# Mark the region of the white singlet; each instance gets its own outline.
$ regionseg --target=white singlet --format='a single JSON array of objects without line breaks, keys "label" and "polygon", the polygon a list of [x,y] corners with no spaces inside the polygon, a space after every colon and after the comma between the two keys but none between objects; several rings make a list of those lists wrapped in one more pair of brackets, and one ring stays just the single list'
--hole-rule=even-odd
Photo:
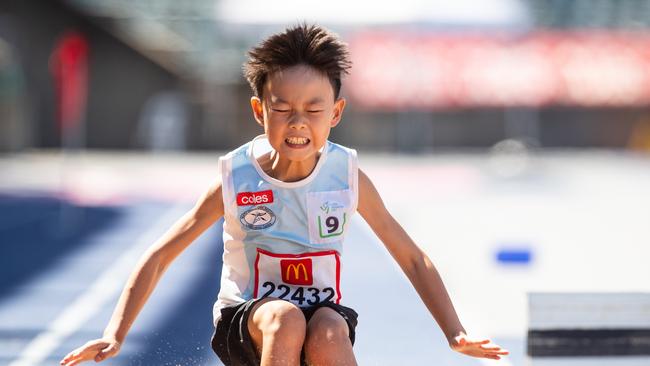
[{"label": "white singlet", "polygon": [[252,299],[270,296],[284,299],[303,307],[326,301],[341,303],[340,283],[342,243],[352,215],[356,212],[358,197],[358,170],[355,150],[327,141],[315,167],[309,176],[297,182],[285,182],[272,178],[263,171],[256,159],[271,149],[265,136],[261,135],[220,159],[224,208],[224,223],[223,230],[224,250],[220,292],[213,308],[214,323],[219,320],[222,307]]}]

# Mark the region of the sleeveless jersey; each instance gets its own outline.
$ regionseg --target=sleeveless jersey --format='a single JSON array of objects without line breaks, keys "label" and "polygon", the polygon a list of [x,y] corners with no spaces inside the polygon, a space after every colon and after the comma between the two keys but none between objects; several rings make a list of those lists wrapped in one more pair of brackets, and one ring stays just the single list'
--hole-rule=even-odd
[{"label": "sleeveless jersey", "polygon": [[213,309],[214,323],[220,318],[220,310],[225,306],[253,299],[271,296],[287,300],[301,307],[310,306],[324,301],[341,302],[340,282],[342,243],[352,215],[356,212],[358,197],[358,170],[355,150],[327,141],[313,170],[309,176],[297,182],[283,182],[267,175],[255,159],[271,149],[265,136],[261,135],[244,145],[220,158],[224,212],[223,238],[224,244],[223,263],[220,290]]}]

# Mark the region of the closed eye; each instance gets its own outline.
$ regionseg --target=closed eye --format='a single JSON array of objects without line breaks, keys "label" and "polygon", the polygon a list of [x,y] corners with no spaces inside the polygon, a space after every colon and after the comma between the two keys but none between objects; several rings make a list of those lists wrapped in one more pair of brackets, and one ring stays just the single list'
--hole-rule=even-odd
[{"label": "closed eye", "polygon": [[288,109],[279,109],[273,108],[272,110],[276,112],[283,113],[285,113],[289,111]]},{"label": "closed eye", "polygon": [[323,111],[324,110],[310,110],[307,112],[312,113],[319,113]]}]

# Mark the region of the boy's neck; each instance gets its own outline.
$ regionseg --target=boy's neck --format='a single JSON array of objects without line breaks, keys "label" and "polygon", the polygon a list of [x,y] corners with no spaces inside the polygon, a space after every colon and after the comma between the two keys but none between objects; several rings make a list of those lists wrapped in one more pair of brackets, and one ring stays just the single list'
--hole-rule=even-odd
[{"label": "boy's neck", "polygon": [[266,174],[274,178],[284,182],[294,182],[299,181],[309,176],[314,169],[318,161],[320,154],[304,161],[292,161],[281,158],[276,151],[272,151],[272,152],[262,155],[258,160],[259,165]]}]

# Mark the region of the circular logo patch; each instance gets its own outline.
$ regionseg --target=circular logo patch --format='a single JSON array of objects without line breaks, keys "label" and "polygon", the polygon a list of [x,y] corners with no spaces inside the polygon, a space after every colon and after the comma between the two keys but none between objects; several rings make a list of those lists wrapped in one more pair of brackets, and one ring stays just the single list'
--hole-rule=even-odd
[{"label": "circular logo patch", "polygon": [[275,223],[276,219],[276,215],[268,207],[262,206],[256,206],[242,213],[240,217],[240,220],[243,225],[250,229],[255,230],[263,229],[269,227]]}]

